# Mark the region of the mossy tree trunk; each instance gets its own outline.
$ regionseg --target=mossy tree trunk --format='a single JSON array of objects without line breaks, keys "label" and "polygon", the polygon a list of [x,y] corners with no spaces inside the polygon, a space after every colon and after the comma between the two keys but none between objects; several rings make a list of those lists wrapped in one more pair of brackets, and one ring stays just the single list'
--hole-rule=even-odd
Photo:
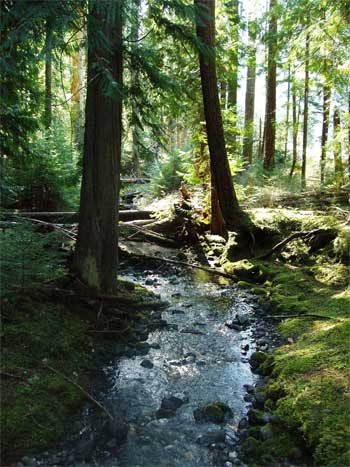
[{"label": "mossy tree trunk", "polygon": [[228,230],[232,230],[239,229],[243,222],[243,215],[238,203],[232,180],[226,149],[217,84],[215,49],[215,0],[194,0],[197,16],[197,37],[210,49],[211,53],[206,54],[200,53],[200,70],[204,109],[209,150],[210,154],[211,182],[217,195],[222,216]]},{"label": "mossy tree trunk", "polygon": [[[95,0],[90,0],[89,5],[88,30],[88,56],[86,116],[83,161],[83,174],[81,192],[79,229],[73,263],[74,270],[83,282],[89,286],[103,292],[108,293],[113,291],[116,279],[117,265],[117,235],[120,157],[121,150],[122,110],[121,90],[122,76],[122,0],[106,0],[102,2]],[[104,32],[106,45],[101,41],[95,41],[95,27]],[[107,83],[102,72],[107,67],[113,80]],[[106,86],[113,93],[105,93]]]}]

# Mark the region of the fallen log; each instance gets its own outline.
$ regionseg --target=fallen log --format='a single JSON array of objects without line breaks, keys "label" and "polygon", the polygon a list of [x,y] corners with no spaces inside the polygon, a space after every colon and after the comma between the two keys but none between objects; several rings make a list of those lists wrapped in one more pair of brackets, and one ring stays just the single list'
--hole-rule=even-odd
[{"label": "fallen log", "polygon": [[[40,220],[62,220],[64,219],[66,223],[73,223],[79,221],[79,213],[74,211],[66,212],[19,212],[6,213],[6,216],[12,217],[13,216],[19,216],[30,219],[33,218]],[[139,220],[152,219],[154,212],[150,210],[135,210],[130,209],[126,210],[119,210],[119,221],[128,221]]]}]

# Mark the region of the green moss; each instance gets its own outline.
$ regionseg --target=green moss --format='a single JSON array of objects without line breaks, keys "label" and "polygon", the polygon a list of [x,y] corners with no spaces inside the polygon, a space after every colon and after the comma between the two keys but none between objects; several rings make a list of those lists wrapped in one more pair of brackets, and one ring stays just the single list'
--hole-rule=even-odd
[{"label": "green moss", "polygon": [[7,302],[3,310],[2,346],[3,362],[3,370],[17,377],[3,380],[1,417],[2,435],[2,453],[4,459],[11,459],[38,448],[43,448],[56,440],[63,433],[64,423],[67,417],[80,403],[83,397],[82,392],[58,374],[52,371],[41,362],[45,360],[51,366],[72,379],[78,380],[80,385],[86,386],[87,380],[86,370],[89,366],[85,333],[87,324],[72,314],[63,306],[27,300],[15,304]]},{"label": "green moss", "polygon": [[[284,210],[259,210],[252,212],[253,221],[267,234],[263,251],[294,231],[328,227],[337,228],[339,235],[335,241],[316,254],[306,255],[305,245],[296,243],[285,250],[284,254],[272,257],[270,261],[250,259],[250,263],[262,271],[266,279],[262,287],[266,294],[261,293],[260,303],[266,300],[272,304],[276,315],[300,315],[300,317],[280,320],[280,333],[291,342],[277,350],[269,366],[267,360],[258,368],[266,374],[273,370],[267,389],[268,407],[274,409],[283,427],[284,434],[282,438],[276,433],[273,442],[249,439],[248,446],[257,456],[272,455],[276,460],[283,454],[293,460],[293,444],[305,440],[306,446],[313,454],[314,465],[341,467],[350,464],[349,444],[350,436],[349,392],[350,366],[349,344],[350,340],[350,303],[349,232],[338,225],[336,220],[330,216],[315,215],[310,211]],[[332,318],[325,320],[303,318],[304,313]],[[298,437],[293,442],[293,432]]]}]

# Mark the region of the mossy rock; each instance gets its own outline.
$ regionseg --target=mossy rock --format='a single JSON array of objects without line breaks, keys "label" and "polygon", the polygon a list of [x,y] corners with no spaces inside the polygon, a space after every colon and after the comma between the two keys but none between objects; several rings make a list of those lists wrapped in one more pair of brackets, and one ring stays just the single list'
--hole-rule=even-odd
[{"label": "mossy rock", "polygon": [[263,364],[268,357],[268,356],[266,353],[262,352],[254,352],[251,356],[249,360],[249,362],[253,370],[258,370],[261,364],[262,365]]},{"label": "mossy rock", "polygon": [[275,365],[275,361],[273,355],[268,355],[266,359],[259,365],[258,370],[261,375],[266,376],[270,376],[272,373]]},{"label": "mossy rock", "polygon": [[200,423],[212,423],[219,424],[224,423],[226,419],[231,417],[233,414],[231,408],[227,405],[220,401],[215,401],[210,404],[200,408],[197,408],[193,413],[195,420]]},{"label": "mossy rock", "polygon": [[265,296],[267,296],[268,292],[266,289],[258,287],[253,287],[252,289],[251,287],[251,292],[256,295]]},{"label": "mossy rock", "polygon": [[238,281],[237,284],[238,287],[247,288],[249,287],[250,288],[252,284],[246,281]]}]

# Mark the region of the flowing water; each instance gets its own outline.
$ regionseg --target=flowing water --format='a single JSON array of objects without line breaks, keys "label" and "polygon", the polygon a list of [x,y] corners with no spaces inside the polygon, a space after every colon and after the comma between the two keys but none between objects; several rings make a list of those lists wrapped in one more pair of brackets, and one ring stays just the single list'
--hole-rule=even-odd
[{"label": "flowing water", "polygon": [[[252,296],[223,279],[198,270],[189,270],[180,266],[172,267],[159,265],[154,269],[144,270],[144,263],[138,268],[124,271],[123,278],[143,284],[170,304],[162,313],[162,317],[167,323],[166,327],[152,331],[148,336],[149,352],[145,355],[134,355],[130,353],[110,361],[103,368],[105,379],[103,391],[98,394],[99,400],[125,420],[129,429],[127,442],[119,448],[111,438],[94,450],[89,446],[91,452],[86,460],[89,465],[101,466],[140,467],[202,467],[225,464],[229,451],[235,449],[237,424],[247,411],[250,405],[243,399],[246,394],[244,385],[254,385],[258,377],[252,373],[249,363],[249,354],[255,350],[253,330],[260,322],[255,313],[258,308]],[[232,409],[233,415],[222,424],[196,422],[193,415],[194,410],[218,400],[226,404]],[[168,419],[157,413],[163,400],[176,396],[180,405]],[[229,329],[224,322],[237,314],[245,325],[239,330]],[[78,465],[73,445],[65,450],[67,464]],[[217,447],[221,449],[222,456],[217,457]],[[208,436],[213,438],[213,443],[205,441]],[[90,419],[85,426],[94,424]],[[88,410],[85,419],[89,420]],[[79,440],[74,443],[79,446]]]}]

